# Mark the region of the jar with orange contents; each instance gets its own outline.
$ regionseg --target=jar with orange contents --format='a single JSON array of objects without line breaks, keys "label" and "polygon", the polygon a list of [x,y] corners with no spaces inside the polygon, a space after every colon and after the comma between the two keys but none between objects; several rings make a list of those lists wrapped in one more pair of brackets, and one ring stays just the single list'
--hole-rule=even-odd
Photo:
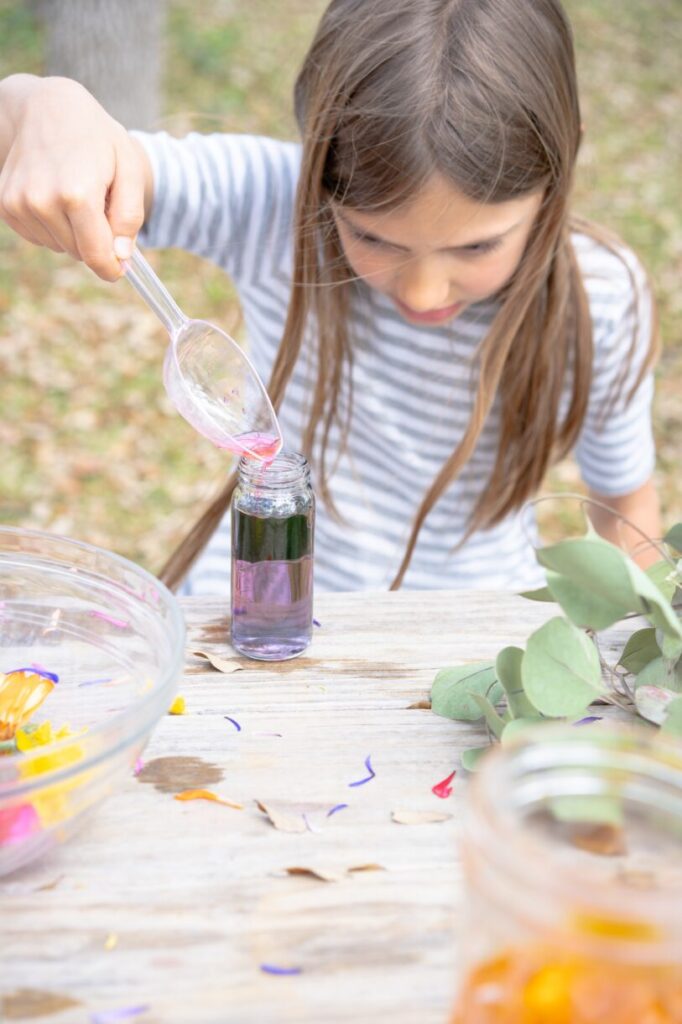
[{"label": "jar with orange contents", "polygon": [[546,726],[489,755],[469,788],[462,852],[467,894],[461,987],[451,1024],[682,1024],[682,745],[657,733],[600,722],[581,727]]}]

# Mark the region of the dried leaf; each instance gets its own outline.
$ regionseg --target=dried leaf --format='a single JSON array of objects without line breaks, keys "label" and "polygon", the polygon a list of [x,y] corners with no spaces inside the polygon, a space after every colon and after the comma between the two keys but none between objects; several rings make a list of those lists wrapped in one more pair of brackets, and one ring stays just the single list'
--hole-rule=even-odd
[{"label": "dried leaf", "polygon": [[328,804],[308,803],[301,803],[277,800],[264,802],[256,799],[257,806],[269,819],[272,825],[279,830],[294,833],[315,832],[320,831],[328,810]]},{"label": "dried leaf", "polygon": [[423,700],[414,703],[410,705],[405,709],[410,710],[415,709],[424,710],[431,710],[431,700]]},{"label": "dried leaf", "polygon": [[571,835],[571,843],[578,848],[597,855],[606,856],[619,856],[626,852],[625,834],[623,828],[613,824],[575,825]]},{"label": "dried leaf", "polygon": [[431,823],[438,823],[453,818],[451,814],[435,811],[420,811],[398,810],[392,812],[391,816],[393,821],[400,824],[411,825],[415,825]]},{"label": "dried leaf", "polygon": [[312,866],[294,866],[285,868],[286,873],[293,876],[305,876],[328,882],[335,882],[340,881],[351,874],[386,870],[383,866],[376,863],[368,863],[346,867],[333,865],[310,867]]},{"label": "dried leaf", "polygon": [[243,805],[222,798],[208,790],[199,789],[193,790],[186,790],[174,795],[174,799],[181,801],[204,800],[215,802],[234,809],[243,810]]},{"label": "dried leaf", "polygon": [[193,649],[189,652],[194,656],[209,662],[212,667],[223,674],[229,674],[240,670],[244,667],[237,659],[225,657],[217,654],[199,649]]}]

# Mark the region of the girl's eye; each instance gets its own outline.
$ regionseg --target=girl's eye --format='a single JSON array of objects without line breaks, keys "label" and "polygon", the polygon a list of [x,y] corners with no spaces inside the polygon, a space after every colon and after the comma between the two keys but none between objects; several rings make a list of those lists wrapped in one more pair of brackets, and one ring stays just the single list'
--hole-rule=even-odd
[{"label": "girl's eye", "polygon": [[377,247],[386,246],[386,244],[383,240],[379,239],[374,236],[355,232],[353,232],[353,236],[356,241],[362,244]]},{"label": "girl's eye", "polygon": [[498,238],[468,246],[462,247],[461,251],[465,254],[478,255],[491,252],[500,247],[501,243],[501,239]]}]

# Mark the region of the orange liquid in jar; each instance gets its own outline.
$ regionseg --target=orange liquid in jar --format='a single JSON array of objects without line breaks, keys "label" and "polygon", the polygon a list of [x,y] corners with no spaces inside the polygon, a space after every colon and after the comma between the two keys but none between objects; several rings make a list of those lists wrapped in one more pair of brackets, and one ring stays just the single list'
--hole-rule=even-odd
[{"label": "orange liquid in jar", "polygon": [[513,951],[476,967],[465,981],[451,1024],[682,1024],[682,965],[661,967],[653,965],[604,963],[575,954],[548,954],[547,948],[532,947]]}]

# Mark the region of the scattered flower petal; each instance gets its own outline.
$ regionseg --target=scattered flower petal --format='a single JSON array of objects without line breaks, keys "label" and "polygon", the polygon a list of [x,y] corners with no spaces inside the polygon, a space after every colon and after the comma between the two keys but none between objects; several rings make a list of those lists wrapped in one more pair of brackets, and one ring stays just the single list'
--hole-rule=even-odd
[{"label": "scattered flower petal", "polygon": [[4,808],[0,808],[0,846],[20,841],[40,829],[40,819],[34,807],[30,803]]},{"label": "scattered flower petal", "polygon": [[229,716],[225,715],[224,718],[228,721],[235,727],[237,731],[242,731],[242,728],[238,721],[233,718]]},{"label": "scattered flower petal", "polygon": [[319,628],[321,628],[321,624],[320,621],[315,618],[313,618],[312,621],[313,625]]},{"label": "scattered flower petal", "polygon": [[573,726],[580,726],[599,721],[603,720],[603,716],[587,716],[575,722]]},{"label": "scattered flower petal", "polygon": [[194,790],[186,790],[174,795],[174,799],[181,801],[204,800],[215,802],[234,809],[243,810],[243,805],[222,798],[208,790],[200,789]]},{"label": "scattered flower petal", "polygon": [[285,869],[287,874],[293,876],[305,876],[326,882],[337,882],[342,880],[346,874],[346,869],[330,867],[317,867],[292,866]]},{"label": "scattered flower petal", "polygon": [[303,833],[307,831],[318,832],[326,819],[327,805],[310,802],[272,801],[264,802],[256,800],[257,806],[268,818],[273,826],[282,831],[296,833]]},{"label": "scattered flower petal", "polygon": [[420,811],[398,810],[392,812],[392,820],[398,824],[413,825],[432,823],[439,823],[452,818],[451,814],[433,811]]},{"label": "scattered flower petal", "polygon": [[282,967],[270,964],[260,964],[260,970],[264,973],[280,976],[290,976],[302,974],[302,967]]},{"label": "scattered flower petal", "polygon": [[270,732],[256,731],[251,735],[262,737],[270,737],[283,738],[283,734],[276,732]]},{"label": "scattered flower petal", "polygon": [[33,662],[30,667],[25,667],[14,669],[6,673],[6,675],[12,675],[16,673],[24,673],[30,675],[35,674],[51,681],[56,684],[60,680],[58,675],[47,670],[41,665]]},{"label": "scattered flower petal", "polygon": [[136,776],[140,774],[144,767],[144,762],[141,757],[137,757],[134,764],[134,775]]},{"label": "scattered flower petal", "polygon": [[451,794],[453,790],[451,783],[457,772],[453,771],[450,775],[439,783],[432,787],[432,792],[438,797],[442,799],[448,798]]},{"label": "scattered flower petal", "polygon": [[376,776],[371,764],[371,754],[365,760],[365,767],[369,773],[366,777],[348,784],[350,788],[357,787],[365,784]]},{"label": "scattered flower petal", "polygon": [[79,687],[85,687],[98,685],[111,682],[111,677],[96,678],[98,679],[87,680],[78,684]]},{"label": "scattered flower petal", "polygon": [[430,700],[422,700],[414,703],[410,705],[405,709],[409,710],[413,709],[426,710],[430,710],[432,705]]},{"label": "scattered flower petal", "polygon": [[110,951],[114,949],[118,943],[118,935],[115,933],[110,933],[107,937],[104,944],[104,950]]},{"label": "scattered flower petal", "polygon": [[339,803],[331,808],[327,813],[325,817],[330,817],[343,809],[349,808],[347,803]]},{"label": "scattered flower petal", "polygon": [[178,695],[174,700],[169,709],[169,714],[174,715],[181,715],[185,714],[186,706],[185,698],[181,695]]}]

